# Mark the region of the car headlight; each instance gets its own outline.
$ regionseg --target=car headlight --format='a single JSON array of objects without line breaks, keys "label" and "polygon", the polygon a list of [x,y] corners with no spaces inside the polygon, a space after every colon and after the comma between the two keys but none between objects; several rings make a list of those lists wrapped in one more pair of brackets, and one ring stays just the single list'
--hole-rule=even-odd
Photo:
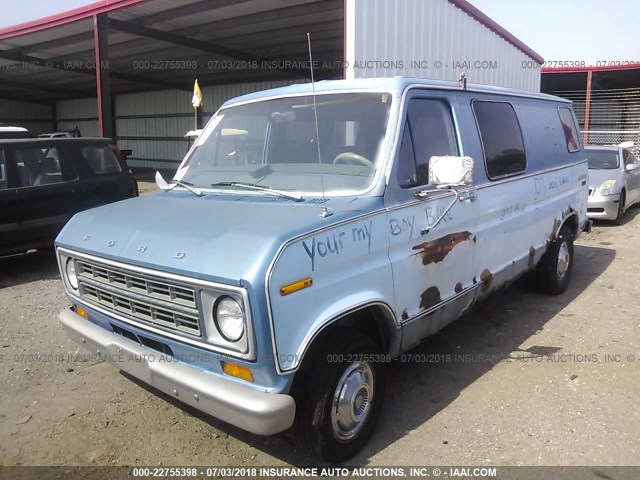
[{"label": "car headlight", "polygon": [[604,182],[596,189],[596,195],[604,196],[606,195],[610,195],[614,193],[613,191],[615,186],[616,181],[614,180],[608,180]]},{"label": "car headlight", "polygon": [[75,264],[72,258],[67,258],[65,266],[65,270],[67,278],[69,284],[74,290],[78,290],[78,279],[76,271]]},{"label": "car headlight", "polygon": [[240,304],[235,300],[227,296],[223,296],[218,300],[214,306],[214,319],[220,333],[225,339],[231,342],[236,342],[240,340],[244,334],[245,326],[245,314]]}]

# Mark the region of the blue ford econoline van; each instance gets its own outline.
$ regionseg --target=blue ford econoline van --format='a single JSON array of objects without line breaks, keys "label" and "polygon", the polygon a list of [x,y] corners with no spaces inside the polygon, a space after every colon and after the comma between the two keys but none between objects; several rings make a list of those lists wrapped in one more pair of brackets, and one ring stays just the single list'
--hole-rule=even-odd
[{"label": "blue ford econoline van", "polygon": [[587,162],[570,102],[553,96],[491,87],[407,78],[320,82],[250,94],[226,102],[209,122],[169,182],[158,177],[162,192],[77,214],[56,239],[59,267],[72,305],[58,316],[72,338],[128,373],[190,405],[250,432],[268,436],[291,428],[298,443],[314,455],[336,463],[354,455],[372,435],[383,404],[385,364],[468,311],[475,302],[529,271],[542,291],[556,295],[567,288],[573,265],[573,242],[590,224],[587,218]]}]

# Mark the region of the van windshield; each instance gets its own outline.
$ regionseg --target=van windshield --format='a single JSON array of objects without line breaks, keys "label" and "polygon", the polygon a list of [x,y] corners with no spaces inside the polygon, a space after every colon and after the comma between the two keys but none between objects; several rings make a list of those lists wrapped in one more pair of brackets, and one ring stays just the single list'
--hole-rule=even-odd
[{"label": "van windshield", "polygon": [[[367,190],[381,166],[392,98],[388,93],[360,93],[318,94],[316,98],[320,153],[318,147],[312,95],[298,96],[259,101],[223,109],[209,123],[198,139],[194,148],[180,166],[174,179],[204,189],[237,183],[263,186],[283,191],[304,193],[311,195],[320,193],[324,182],[325,193],[341,195]],[[322,163],[321,167],[318,158],[319,153]]]},{"label": "van windshield", "polygon": [[596,150],[586,149],[586,153],[588,161],[588,169],[617,169],[619,166],[618,150]]}]

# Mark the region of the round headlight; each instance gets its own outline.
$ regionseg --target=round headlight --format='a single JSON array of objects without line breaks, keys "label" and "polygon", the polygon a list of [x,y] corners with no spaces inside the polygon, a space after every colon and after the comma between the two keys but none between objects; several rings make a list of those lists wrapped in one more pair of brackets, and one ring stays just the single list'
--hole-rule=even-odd
[{"label": "round headlight", "polygon": [[78,289],[78,280],[76,272],[74,260],[69,257],[66,262],[65,269],[68,282],[73,289],[76,290]]},{"label": "round headlight", "polygon": [[241,339],[244,333],[244,313],[241,306],[233,299],[229,297],[221,297],[216,304],[214,308],[214,317],[219,330],[222,336],[227,340],[232,342],[236,342]]}]

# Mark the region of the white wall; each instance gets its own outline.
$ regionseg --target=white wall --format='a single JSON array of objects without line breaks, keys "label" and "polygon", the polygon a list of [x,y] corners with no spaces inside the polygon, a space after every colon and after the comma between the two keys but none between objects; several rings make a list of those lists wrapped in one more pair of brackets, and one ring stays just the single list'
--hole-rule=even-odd
[{"label": "white wall", "polygon": [[410,76],[442,80],[457,80],[463,70],[469,82],[501,86],[533,91],[540,91],[540,69],[529,56],[447,0],[346,0],[345,21],[346,25],[345,46],[345,61],[349,64],[346,74],[347,78],[369,77]]}]

